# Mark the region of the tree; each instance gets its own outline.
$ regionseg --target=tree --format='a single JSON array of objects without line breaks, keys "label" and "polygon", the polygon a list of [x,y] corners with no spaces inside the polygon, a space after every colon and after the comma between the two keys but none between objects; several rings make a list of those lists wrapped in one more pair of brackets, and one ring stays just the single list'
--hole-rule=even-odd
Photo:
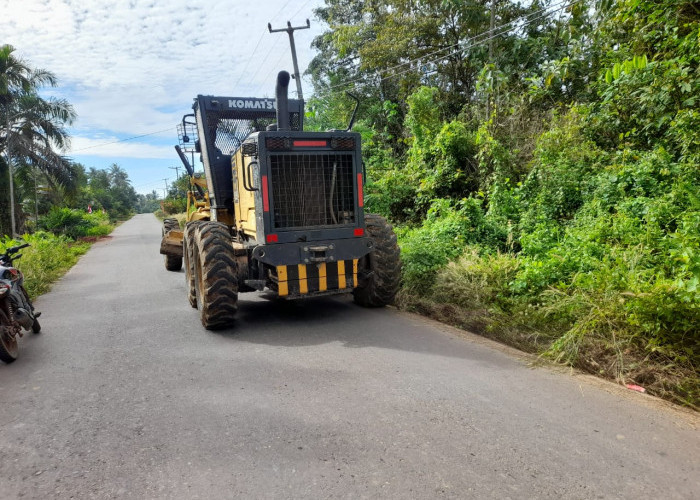
[{"label": "tree", "polygon": [[14,177],[7,172],[8,168],[14,175],[15,165],[19,169],[27,168],[39,170],[53,182],[63,186],[70,186],[73,181],[72,171],[69,160],[55,151],[68,145],[69,135],[64,127],[72,123],[76,115],[71,105],[65,99],[43,98],[37,93],[40,88],[46,85],[56,87],[57,78],[49,71],[32,68],[14,54],[15,50],[11,45],[2,45],[0,49],[0,111],[2,120],[0,122],[0,153],[4,153],[6,158],[0,165],[3,171],[0,186],[6,193],[7,206],[0,207],[0,228],[4,233],[16,231],[17,218],[15,214]]},{"label": "tree", "polygon": [[96,169],[92,166],[87,173],[87,185],[81,197],[81,203],[86,206],[90,205],[95,209],[103,209],[107,211],[111,219],[118,219],[127,217],[136,209],[139,199],[131,183],[125,170],[116,164],[112,164],[108,169]]},{"label": "tree", "polygon": [[136,209],[137,213],[152,213],[156,211],[160,206],[160,200],[158,194],[154,189],[152,192],[145,195],[141,194],[137,194],[137,198]]}]

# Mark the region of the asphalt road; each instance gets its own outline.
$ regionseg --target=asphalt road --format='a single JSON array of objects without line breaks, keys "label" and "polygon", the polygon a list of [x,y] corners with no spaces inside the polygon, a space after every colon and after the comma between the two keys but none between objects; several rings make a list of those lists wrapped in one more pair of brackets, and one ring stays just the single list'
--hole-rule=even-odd
[{"label": "asphalt road", "polygon": [[700,442],[697,415],[675,410],[645,395],[549,368],[531,368],[526,358],[482,340],[392,309],[370,310],[355,306],[349,298],[276,303],[255,294],[242,294],[236,327],[222,332],[205,332],[187,301],[183,272],[167,272],[158,253],[160,225],[152,215],[140,215],[120,226],[109,240],[100,242],[36,305],[42,312],[43,334],[23,338],[18,362],[0,366],[0,498],[499,498],[700,498]]}]

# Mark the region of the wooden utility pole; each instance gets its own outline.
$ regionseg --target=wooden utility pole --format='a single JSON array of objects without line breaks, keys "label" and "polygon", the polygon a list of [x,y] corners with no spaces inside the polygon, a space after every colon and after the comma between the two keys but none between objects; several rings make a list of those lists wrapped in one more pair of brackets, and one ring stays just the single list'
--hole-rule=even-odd
[{"label": "wooden utility pole", "polygon": [[486,110],[487,120],[489,120],[491,116],[491,102],[493,90],[493,69],[495,68],[494,59],[494,38],[495,16],[495,8],[496,0],[491,0],[490,17],[489,40],[489,63],[492,69],[491,86],[491,90],[488,95],[487,98]]},{"label": "wooden utility pole", "polygon": [[268,29],[270,33],[283,32],[287,32],[289,36],[294,70],[294,79],[296,80],[297,96],[299,100],[303,101],[303,97],[301,83],[301,78],[298,67],[294,38],[293,34],[295,30],[310,28],[310,23],[308,19],[306,19],[306,26],[292,27],[291,22],[287,21],[287,28],[277,29],[273,30],[271,24],[268,22]]}]

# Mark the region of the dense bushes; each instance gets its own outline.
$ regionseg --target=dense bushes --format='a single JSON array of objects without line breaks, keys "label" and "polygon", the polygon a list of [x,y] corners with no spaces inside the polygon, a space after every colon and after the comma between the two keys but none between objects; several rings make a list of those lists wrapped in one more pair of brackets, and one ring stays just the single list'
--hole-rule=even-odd
[{"label": "dense bushes", "polygon": [[[459,2],[348,2],[330,2],[320,13],[331,29],[315,42],[322,53],[310,68],[317,88],[327,91],[349,79],[364,98],[357,129],[362,131],[364,160],[367,168],[366,210],[383,213],[395,223],[402,252],[404,286],[398,302],[599,374],[642,384],[651,392],[668,395],[685,403],[700,406],[700,201],[700,12],[691,0],[621,0],[617,2],[580,1],[527,27],[521,2],[493,2],[498,19],[521,19],[522,27],[489,39],[493,51],[478,42],[448,59],[435,58],[430,51],[452,34],[462,38],[488,31],[489,5]],[[325,113],[336,118],[343,101],[337,98]],[[418,28],[425,23],[440,27],[431,33]],[[316,118],[324,114],[323,101],[317,101]],[[531,10],[554,4],[531,2]]]},{"label": "dense bushes", "polygon": [[104,236],[110,233],[112,228],[109,222],[109,218],[107,214],[103,212],[99,212],[87,213],[77,209],[53,207],[45,217],[40,218],[39,225],[41,229],[51,232],[56,235],[64,235],[74,239],[81,237],[93,237]]},{"label": "dense bushes", "polygon": [[187,207],[187,200],[184,196],[180,198],[169,198],[164,200],[160,202],[161,209],[164,215],[168,215],[180,213],[185,212]]},{"label": "dense bushes", "polygon": [[416,227],[404,227],[398,229],[402,251],[404,286],[408,289],[418,291],[430,289],[436,272],[461,254],[468,245],[479,246],[486,251],[505,250],[507,239],[507,231],[493,222],[485,216],[481,200],[474,198],[466,198],[454,203],[444,199],[434,200],[423,223]]},{"label": "dense bushes", "polygon": [[[479,315],[476,324],[486,324],[484,331],[574,365],[643,383],[660,393],[671,390],[679,401],[695,405],[699,396],[697,380],[663,373],[663,367],[691,374],[700,362],[700,228],[700,171],[695,164],[677,161],[663,147],[652,151],[623,150],[604,154],[582,137],[580,127],[568,119],[544,135],[534,157],[533,169],[527,179],[510,193],[509,201],[519,208],[519,224],[510,233],[500,217],[484,214],[473,198],[456,204],[436,200],[421,227],[400,230],[405,291],[435,302],[459,306]],[[508,236],[516,235],[521,251],[512,253],[495,253],[509,251]],[[513,329],[521,332],[520,338],[512,340]]]}]

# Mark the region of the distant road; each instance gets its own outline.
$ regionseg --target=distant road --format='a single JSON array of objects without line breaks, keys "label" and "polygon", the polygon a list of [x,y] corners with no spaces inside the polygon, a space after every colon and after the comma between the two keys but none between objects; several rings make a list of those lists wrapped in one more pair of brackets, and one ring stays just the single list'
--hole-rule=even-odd
[{"label": "distant road", "polygon": [[52,291],[37,301],[44,333],[22,339],[19,359],[13,365],[0,364],[0,498],[164,498],[187,499],[250,498],[462,498],[641,499],[700,498],[700,441],[697,416],[609,384],[547,368],[532,368],[512,351],[392,309],[373,310],[356,307],[348,297],[297,302],[273,302],[254,294],[240,294],[239,318],[233,330],[206,332],[187,302],[183,272],[166,272],[159,252],[160,225],[152,215],[140,215],[120,226],[110,239],[97,243]]}]

